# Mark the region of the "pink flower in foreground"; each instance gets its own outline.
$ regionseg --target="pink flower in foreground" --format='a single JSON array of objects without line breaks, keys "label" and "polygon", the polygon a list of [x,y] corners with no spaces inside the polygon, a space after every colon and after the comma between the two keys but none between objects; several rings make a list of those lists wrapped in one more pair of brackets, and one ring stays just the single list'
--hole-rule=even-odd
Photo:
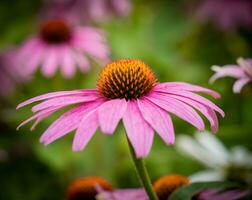
[{"label": "pink flower in foreground", "polygon": [[106,21],[110,19],[115,16],[121,16],[123,17],[128,15],[131,10],[131,5],[130,0],[69,0],[61,1],[55,0],[49,3],[48,4],[46,9],[45,7],[45,12],[47,16],[59,16],[63,15],[76,22],[80,21],[90,22],[94,21],[99,22]]},{"label": "pink flower in foreground", "polygon": [[78,90],[48,93],[28,100],[20,104],[17,108],[20,108],[34,102],[44,101],[32,107],[32,111],[36,113],[34,116],[22,123],[19,127],[33,120],[36,120],[35,125],[46,117],[66,106],[79,103],[78,105],[65,113],[48,128],[41,137],[40,141],[46,145],[74,130],[77,130],[73,142],[73,151],[81,151],[86,145],[99,127],[104,134],[108,135],[112,135],[116,128],[119,121],[122,119],[128,137],[133,147],[138,158],[147,156],[151,148],[155,130],[166,144],[173,144],[175,140],[173,125],[170,114],[174,114],[191,124],[201,131],[205,129],[204,123],[201,117],[195,110],[195,109],[202,113],[209,121],[213,132],[218,131],[218,120],[215,112],[219,112],[224,117],[224,112],[212,102],[193,92],[201,92],[212,96],[218,98],[219,94],[211,90],[202,87],[181,82],[172,82],[158,83],[155,76],[151,70],[146,64],[139,60],[127,59],[113,62],[107,65],[100,74],[97,84],[97,89],[87,90]]},{"label": "pink flower in foreground", "polygon": [[244,28],[250,28],[252,24],[252,4],[251,0],[202,0],[198,8],[198,17],[203,21],[208,21],[212,22],[217,26],[223,30],[234,30],[241,27]]},{"label": "pink flower in foreground", "polygon": [[233,92],[235,93],[239,93],[244,86],[245,85],[250,82],[252,82],[252,59],[246,59],[240,58],[238,59],[237,60],[237,65],[225,65],[224,67],[214,66],[212,68],[213,71],[215,71],[215,73],[210,79],[210,83],[212,83],[216,80],[220,78],[228,76],[231,77],[238,79],[235,83],[233,87]]},{"label": "pink flower in foreground", "polygon": [[47,77],[53,76],[58,68],[59,68],[65,78],[72,78],[77,68],[79,68],[83,73],[88,71],[90,67],[88,56],[100,62],[104,62],[108,60],[109,51],[103,34],[97,29],[90,27],[85,27],[71,26],[66,20],[58,19],[53,20],[50,20],[41,25],[40,30],[38,34],[27,39],[18,51],[17,56],[17,63],[21,64],[24,72],[28,75],[33,74],[37,69],[41,67],[42,73]]}]

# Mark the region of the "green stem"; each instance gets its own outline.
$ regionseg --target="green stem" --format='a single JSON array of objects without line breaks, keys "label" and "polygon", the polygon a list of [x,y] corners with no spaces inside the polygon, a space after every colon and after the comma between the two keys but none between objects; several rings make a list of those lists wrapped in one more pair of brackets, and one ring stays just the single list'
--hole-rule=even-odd
[{"label": "green stem", "polygon": [[143,159],[139,159],[137,158],[133,148],[129,140],[128,139],[128,143],[131,155],[132,158],[137,172],[139,178],[145,190],[148,195],[150,200],[158,200],[158,196],[157,198],[156,194],[153,189],[148,173],[144,163],[144,161]]}]

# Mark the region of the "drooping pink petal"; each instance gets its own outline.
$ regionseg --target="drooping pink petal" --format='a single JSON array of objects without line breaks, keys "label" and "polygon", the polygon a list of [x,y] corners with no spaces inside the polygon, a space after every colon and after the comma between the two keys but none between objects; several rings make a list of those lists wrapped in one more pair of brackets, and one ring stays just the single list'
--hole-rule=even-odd
[{"label": "drooping pink petal", "polygon": [[244,86],[245,85],[249,82],[252,81],[252,79],[248,78],[244,77],[246,78],[239,79],[234,83],[233,88],[233,92],[236,93],[240,93],[241,90]]},{"label": "drooping pink petal", "polygon": [[43,74],[47,77],[50,77],[54,75],[58,66],[59,66],[59,53],[57,48],[56,47],[52,47],[48,46],[45,52],[44,57],[44,62],[41,69]]},{"label": "drooping pink petal", "polygon": [[156,85],[154,89],[157,91],[160,89],[167,89],[168,92],[170,88],[171,89],[174,90],[174,89],[178,90],[182,90],[196,92],[201,92],[209,95],[215,98],[219,98],[220,96],[220,94],[214,91],[200,86],[194,85],[188,83],[182,82],[166,82],[164,83],[160,83]]},{"label": "drooping pink petal", "polygon": [[125,127],[128,138],[134,149],[135,153],[138,158],[145,157],[147,156],[151,148],[153,140],[154,132],[150,125],[145,121],[140,112],[136,101],[132,100],[127,102],[127,108],[123,118],[124,127]]},{"label": "drooping pink petal", "polygon": [[216,72],[215,73],[210,79],[209,82],[212,83],[218,79],[226,76],[237,78],[241,78],[246,76],[246,75],[242,69],[236,65],[226,65],[228,66],[221,67],[217,66],[213,66],[211,69]]},{"label": "drooping pink petal", "polygon": [[165,92],[163,93],[171,94],[179,96],[181,96],[197,101],[202,104],[209,107],[214,110],[221,114],[221,115],[223,118],[225,114],[224,113],[221,109],[209,100],[197,94],[193,93],[189,91],[173,90],[169,89],[171,90],[162,89],[162,90],[159,91],[161,92]]},{"label": "drooping pink petal", "polygon": [[174,130],[173,125],[171,118],[168,113],[167,113],[163,110],[157,106],[153,103],[148,100],[148,99],[143,98],[139,100],[138,101],[138,105],[140,110],[142,114],[144,119],[151,125],[165,142],[165,143],[170,144],[174,144],[175,140]]},{"label": "drooping pink petal", "polygon": [[43,59],[44,53],[44,48],[43,47],[39,48],[38,48],[34,50],[32,55],[34,55],[28,60],[23,61],[27,63],[23,63],[23,70],[24,74],[28,75],[28,76],[32,74],[37,68],[39,66]]},{"label": "drooping pink petal", "polygon": [[78,95],[66,96],[55,98],[44,101],[41,103],[32,107],[32,111],[35,112],[45,109],[50,108],[48,107],[63,106],[67,106],[67,105],[79,103],[93,101],[99,98],[98,96],[94,94],[95,95],[82,96]]},{"label": "drooping pink petal", "polygon": [[103,133],[108,134],[113,134],[117,126],[117,125],[124,114],[126,110],[127,106],[127,101],[126,103],[125,99],[114,99],[106,102],[101,105],[98,110],[98,116],[100,127]]},{"label": "drooping pink petal", "polygon": [[73,148],[72,146],[73,151],[79,151],[83,150],[94,134],[99,125],[98,121],[97,110],[95,109],[85,114],[80,122],[76,133],[74,139],[73,144]]},{"label": "drooping pink petal", "polygon": [[21,123],[17,128],[17,130],[20,130],[18,129],[31,121],[35,120],[35,119],[39,120],[38,119],[40,120],[34,124],[31,129],[34,129],[37,124],[46,117],[50,115],[55,112],[61,108],[63,107],[58,106],[60,107],[54,107],[43,110],[37,113],[31,117]]},{"label": "drooping pink petal", "polygon": [[216,133],[218,129],[218,120],[216,115],[212,108],[209,107],[194,100],[189,98],[185,98],[181,96],[169,94],[166,94],[169,96],[177,99],[184,102],[185,103],[190,104],[188,105],[192,106],[198,110],[209,120],[211,127],[211,129],[213,133]]},{"label": "drooping pink petal", "polygon": [[76,68],[75,66],[76,62],[74,59],[72,50],[69,47],[65,46],[63,48],[62,46],[61,52],[62,50],[61,54],[62,58],[61,59],[62,68],[62,72],[65,78],[72,78],[75,72]]},{"label": "drooping pink petal", "polygon": [[164,94],[151,93],[150,95],[146,96],[146,98],[147,98],[158,106],[169,112],[174,114],[191,124],[196,127],[199,131],[203,131],[205,127],[202,119],[196,111],[192,108],[186,104],[174,98],[168,97]]},{"label": "drooping pink petal", "polygon": [[79,68],[82,72],[86,72],[89,71],[90,67],[90,64],[87,58],[83,55],[82,54],[82,53],[78,51],[77,50],[74,54],[77,64]]},{"label": "drooping pink petal", "polygon": [[97,90],[93,89],[88,89],[90,90],[76,90],[68,91],[52,92],[38,96],[34,97],[23,102],[18,105],[17,108],[18,109],[25,106],[35,102],[45,100],[47,99],[59,97],[73,95],[81,95],[85,96],[86,95],[90,95],[97,94]]},{"label": "drooping pink petal", "polygon": [[49,127],[43,134],[40,139],[40,141],[46,145],[47,145],[52,142],[77,128],[82,120],[83,116],[88,112],[89,112],[94,109],[102,103],[104,101],[97,100],[97,101],[84,104],[83,104],[72,109],[63,114],[63,115],[52,124]]}]

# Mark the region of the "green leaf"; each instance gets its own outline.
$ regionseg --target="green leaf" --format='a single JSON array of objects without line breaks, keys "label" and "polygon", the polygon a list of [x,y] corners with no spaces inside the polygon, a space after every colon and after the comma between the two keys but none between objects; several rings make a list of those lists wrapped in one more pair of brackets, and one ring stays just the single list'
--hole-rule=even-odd
[{"label": "green leaf", "polygon": [[217,188],[221,188],[223,189],[236,187],[239,186],[235,183],[227,182],[196,182],[198,183],[193,183],[189,185],[184,186],[178,189],[174,192],[171,195],[168,199],[169,200],[191,200],[193,196],[203,190]]}]

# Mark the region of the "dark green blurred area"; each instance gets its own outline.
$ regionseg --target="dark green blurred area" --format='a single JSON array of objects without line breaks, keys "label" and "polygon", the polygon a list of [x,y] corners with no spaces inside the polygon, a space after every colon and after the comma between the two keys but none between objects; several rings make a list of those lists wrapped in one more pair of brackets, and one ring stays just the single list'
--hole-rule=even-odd
[{"label": "dark green blurred area", "polygon": [[[220,120],[220,129],[217,135],[228,147],[235,145],[242,145],[252,150],[251,136],[252,124],[252,90],[250,86],[245,87],[241,94],[232,94],[232,88],[233,80],[228,78],[218,81],[213,85],[208,85],[208,79],[213,73],[209,68],[215,64],[220,65],[234,63],[237,57],[252,57],[251,33],[233,32],[222,32],[211,26],[199,24],[186,10],[186,1],[153,1],[135,0],[133,4],[133,10],[130,16],[124,19],[119,19],[100,25],[107,33],[109,43],[111,47],[113,59],[126,58],[138,58],[143,60],[151,66],[160,82],[171,81],[185,81],[214,89],[222,94],[222,99],[214,101],[226,112],[226,117]],[[121,125],[113,136],[103,136],[99,130],[83,152],[75,153],[71,151],[72,133],[50,145],[45,147],[39,143],[39,137],[52,121],[56,119],[56,115],[45,120],[31,133],[28,125],[16,133],[17,125],[32,114],[27,107],[19,112],[15,110],[16,105],[26,99],[49,91],[66,90],[81,88],[94,88],[99,67],[94,64],[92,71],[88,74],[77,74],[73,80],[64,80],[59,74],[51,79],[46,79],[38,72],[34,80],[16,91],[15,95],[3,102],[0,107],[1,117],[0,148],[6,152],[4,159],[0,160],[0,199],[7,200],[32,200],[63,199],[68,184],[77,177],[93,175],[98,175],[106,178],[118,187],[135,187],[139,185],[128,150],[124,131]],[[0,48],[6,48],[13,45],[17,45],[35,30],[38,14],[42,1],[0,0]],[[163,174],[178,173],[189,175],[204,168],[200,164],[178,153],[173,146],[166,146],[159,137],[155,135],[155,142],[146,162],[153,181]],[[173,117],[176,133],[185,133],[190,134],[194,133],[195,129],[178,118]]]}]

